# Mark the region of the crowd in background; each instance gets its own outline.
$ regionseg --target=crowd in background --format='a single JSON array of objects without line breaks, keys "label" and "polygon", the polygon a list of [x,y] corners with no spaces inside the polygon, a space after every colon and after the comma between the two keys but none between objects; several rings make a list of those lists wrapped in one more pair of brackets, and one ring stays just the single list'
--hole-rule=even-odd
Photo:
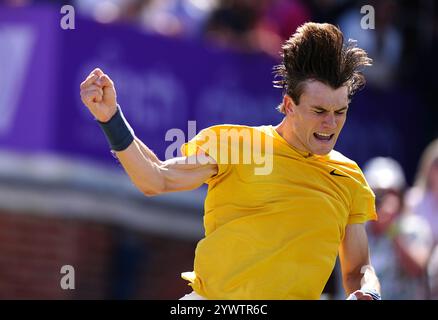
[{"label": "crowd in background", "polygon": [[[421,157],[414,181],[409,183],[405,172],[396,159],[381,157],[372,158],[363,167],[364,173],[376,196],[376,206],[380,220],[367,224],[372,262],[381,280],[383,299],[438,299],[438,138],[438,114],[433,95],[436,85],[437,68],[434,62],[438,40],[438,6],[433,0],[420,2],[387,0],[376,1],[316,0],[307,1],[291,0],[73,0],[68,2],[76,7],[77,12],[103,23],[121,22],[136,25],[148,32],[171,37],[194,39],[210,42],[241,52],[258,52],[277,57],[283,43],[299,25],[307,21],[327,22],[339,25],[347,38],[355,38],[374,60],[374,67],[367,70],[367,79],[370,86],[382,90],[392,87],[408,87],[419,91],[423,103],[430,118],[429,127],[419,128],[412,127],[407,130],[424,130],[430,142]],[[365,4],[372,5],[375,10],[375,29],[366,33],[357,22],[361,19],[360,7]],[[24,5],[42,1],[20,0],[3,0],[10,5]]]},{"label": "crowd in background", "polygon": [[382,295],[388,299],[438,299],[438,139],[430,144],[423,153],[413,187],[408,187],[403,169],[396,160],[386,157],[377,157],[370,160],[364,166],[364,173],[376,196],[376,207],[379,219],[367,224],[372,263],[378,273],[382,288]]},{"label": "crowd in background", "polygon": [[[427,0],[419,2],[404,0],[361,1],[357,0],[164,0],[71,0],[67,1],[53,0],[0,0],[8,5],[21,6],[39,3],[56,3],[73,5],[77,13],[103,23],[127,23],[137,26],[146,32],[172,37],[206,41],[241,52],[259,52],[268,54],[278,59],[282,43],[295,31],[297,27],[307,21],[326,22],[339,25],[346,38],[356,39],[373,60],[374,67],[365,70],[369,85],[379,90],[408,87],[417,90],[421,95],[427,113],[433,118],[438,119],[438,110],[434,106],[435,75],[438,71],[434,62],[438,36],[438,6],[434,0]],[[360,12],[364,5],[373,6],[375,17],[374,29],[364,30],[359,22],[368,11]],[[437,127],[431,124],[424,129],[430,139],[422,142],[424,146],[438,134]]]}]

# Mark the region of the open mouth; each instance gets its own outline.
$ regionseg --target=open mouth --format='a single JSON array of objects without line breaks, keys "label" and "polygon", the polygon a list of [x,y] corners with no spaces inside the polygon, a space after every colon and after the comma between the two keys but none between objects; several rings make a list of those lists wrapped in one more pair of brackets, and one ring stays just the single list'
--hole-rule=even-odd
[{"label": "open mouth", "polygon": [[321,133],[316,132],[313,134],[316,139],[320,141],[326,142],[331,140],[333,138],[334,134],[331,134]]}]

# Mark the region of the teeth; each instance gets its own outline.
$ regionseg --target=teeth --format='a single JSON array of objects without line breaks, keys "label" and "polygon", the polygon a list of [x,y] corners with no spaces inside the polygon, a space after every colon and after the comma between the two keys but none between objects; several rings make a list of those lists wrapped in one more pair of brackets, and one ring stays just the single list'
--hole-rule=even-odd
[{"label": "teeth", "polygon": [[332,134],[319,133],[317,132],[318,135],[325,137],[330,137],[331,135]]}]

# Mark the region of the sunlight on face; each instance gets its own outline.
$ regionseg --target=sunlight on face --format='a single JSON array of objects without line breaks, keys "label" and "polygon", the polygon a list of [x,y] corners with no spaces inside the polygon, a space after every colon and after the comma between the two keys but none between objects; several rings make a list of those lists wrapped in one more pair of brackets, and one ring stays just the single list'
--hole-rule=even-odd
[{"label": "sunlight on face", "polygon": [[291,111],[288,115],[290,118],[294,139],[294,145],[301,150],[307,151],[313,154],[322,155],[328,154],[334,147],[345,122],[349,103],[348,94],[348,90],[346,86],[335,89],[318,81],[313,80],[307,82],[301,95],[299,105],[295,105],[291,100]]}]

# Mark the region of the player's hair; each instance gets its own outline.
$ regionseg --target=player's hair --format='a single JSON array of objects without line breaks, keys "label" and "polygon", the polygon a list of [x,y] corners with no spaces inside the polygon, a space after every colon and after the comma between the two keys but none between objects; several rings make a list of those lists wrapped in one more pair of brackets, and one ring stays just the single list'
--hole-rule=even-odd
[{"label": "player's hair", "polygon": [[[306,81],[311,80],[315,80],[320,81],[334,89],[347,85],[349,98],[365,85],[365,79],[363,75],[360,71],[362,67],[371,65],[372,61],[363,49],[356,47],[356,41],[350,39],[347,44],[344,44],[344,38],[342,33],[336,26],[326,23],[321,24],[319,23],[308,22],[299,27],[295,33],[286,41],[282,47],[283,51],[282,56],[283,60],[281,64],[274,67],[275,78],[282,78],[273,82],[275,87],[283,88],[285,94],[289,95],[293,100],[295,104],[299,104],[300,97],[304,89]],[[285,113],[283,104],[277,107],[280,112]]]}]

